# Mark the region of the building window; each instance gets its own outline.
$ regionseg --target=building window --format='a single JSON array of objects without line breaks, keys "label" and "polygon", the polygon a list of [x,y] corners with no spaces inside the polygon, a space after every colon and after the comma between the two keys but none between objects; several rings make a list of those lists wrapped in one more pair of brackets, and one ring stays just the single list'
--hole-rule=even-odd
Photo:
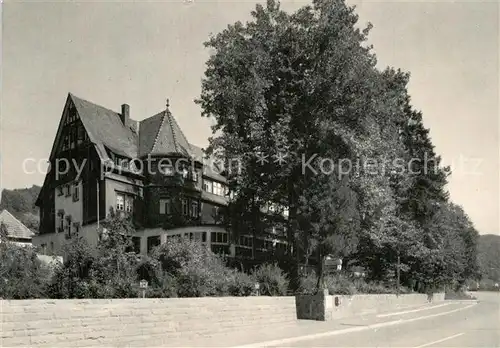
[{"label": "building window", "polygon": [[60,219],[59,222],[59,226],[58,230],[59,232],[63,232],[64,230],[64,216],[60,216],[59,219]]},{"label": "building window", "polygon": [[207,237],[207,232],[202,232],[201,235],[201,241],[204,243],[206,243]]},{"label": "building window", "polygon": [[73,197],[73,201],[75,202],[79,200],[79,187],[77,183],[74,187]]},{"label": "building window", "polygon": [[77,137],[77,129],[75,127],[71,127],[70,130],[70,145],[71,149],[74,149],[76,147]]},{"label": "building window", "polygon": [[227,186],[221,183],[208,180],[204,180],[203,185],[203,190],[210,193],[221,196],[225,196],[228,192],[228,190]]},{"label": "building window", "polygon": [[160,214],[165,214],[169,215],[172,213],[171,210],[171,199],[160,199]]},{"label": "building window", "polygon": [[118,194],[117,192],[116,197],[116,210],[119,211],[124,211],[125,203],[125,198],[123,194]]},{"label": "building window", "polygon": [[65,217],[67,218],[67,225],[65,227],[65,235],[67,239],[71,238],[71,217],[69,216]]},{"label": "building window", "polygon": [[188,200],[186,199],[182,199],[182,214],[185,215],[189,215],[189,207]]},{"label": "building window", "polygon": [[152,236],[147,238],[147,252],[150,253],[151,253],[154,248],[160,245],[161,241],[160,236]]},{"label": "building window", "polygon": [[58,196],[62,196],[64,194],[63,187],[64,186],[59,186],[57,189],[58,192]]},{"label": "building window", "polygon": [[124,211],[128,213],[132,213],[133,212],[133,208],[134,200],[133,196],[124,194],[122,193],[116,193],[116,210],[119,211]]},{"label": "building window", "polygon": [[213,193],[216,195],[223,196],[226,194],[226,190],[225,185],[222,184],[217,182],[214,182],[213,185]]},{"label": "building window", "polygon": [[198,173],[194,168],[193,171],[192,169],[189,176],[190,178],[193,182],[197,182],[198,180]]},{"label": "building window", "polygon": [[203,190],[207,192],[212,193],[213,189],[212,181],[206,180],[204,180],[203,185]]},{"label": "building window", "polygon": [[42,244],[41,245],[41,252],[44,256],[46,253],[46,249],[47,245],[44,243]]},{"label": "building window", "polygon": [[75,222],[74,224],[73,222],[74,231],[75,229],[75,234],[78,234],[80,231],[80,224],[79,222]]},{"label": "building window", "polygon": [[219,255],[229,255],[230,253],[229,246],[225,245],[212,245],[211,248],[212,252]]},{"label": "building window", "polygon": [[216,182],[214,182],[213,185],[213,193],[217,195],[222,195],[222,187],[220,183]]},{"label": "building window", "polygon": [[211,243],[228,243],[228,234],[224,232],[211,232]]},{"label": "building window", "polygon": [[131,196],[125,196],[125,211],[128,213],[132,213],[133,211],[133,197]]},{"label": "building window", "polygon": [[198,218],[199,216],[199,205],[197,201],[192,201],[191,204],[191,216],[194,218]]},{"label": "building window", "polygon": [[66,193],[66,197],[72,196],[71,195],[71,187],[70,185],[66,185],[65,187]]},{"label": "building window", "polygon": [[132,242],[133,252],[137,253],[135,254],[140,254],[141,244],[141,238],[139,237],[132,237]]},{"label": "building window", "polygon": [[245,236],[241,236],[240,239],[239,244],[242,246],[248,247],[252,247],[253,243],[253,238],[251,237]]},{"label": "building window", "polygon": [[62,148],[63,151],[68,149],[69,147],[69,136],[67,135],[65,135],[63,139],[63,143]]},{"label": "building window", "polygon": [[81,126],[79,126],[77,132],[78,132],[78,136],[77,140],[78,144],[80,144],[84,142],[85,138],[85,131],[83,127]]},{"label": "building window", "polygon": [[183,168],[182,173],[183,178],[186,179],[188,176],[189,172],[187,168]]}]

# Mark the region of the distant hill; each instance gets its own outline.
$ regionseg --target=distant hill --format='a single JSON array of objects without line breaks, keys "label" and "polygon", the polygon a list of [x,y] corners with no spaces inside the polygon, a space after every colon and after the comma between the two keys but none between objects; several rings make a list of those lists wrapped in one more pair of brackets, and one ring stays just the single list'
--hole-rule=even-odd
[{"label": "distant hill", "polygon": [[481,235],[479,239],[478,248],[478,258],[483,278],[483,281],[490,281],[500,283],[500,235],[495,235],[489,234],[487,235]]},{"label": "distant hill", "polygon": [[29,228],[35,232],[38,232],[39,216],[38,207],[35,206],[35,202],[42,187],[34,185],[30,188],[18,189],[9,190],[5,188],[2,192],[0,204],[0,211],[6,209],[13,215]]}]

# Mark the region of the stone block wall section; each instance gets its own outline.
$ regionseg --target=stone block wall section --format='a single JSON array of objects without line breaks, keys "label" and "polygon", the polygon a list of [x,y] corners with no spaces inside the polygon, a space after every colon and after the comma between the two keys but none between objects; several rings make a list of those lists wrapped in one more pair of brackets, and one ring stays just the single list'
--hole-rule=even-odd
[{"label": "stone block wall section", "polygon": [[291,324],[296,321],[295,297],[226,297],[220,298],[145,299],[87,300],[0,300],[0,347],[62,347],[105,346],[109,347],[140,346],[185,346],[192,340],[217,337],[240,331]]},{"label": "stone block wall section", "polygon": [[316,295],[300,295],[296,296],[297,312],[297,318],[324,321],[332,320],[360,315],[366,315],[386,312],[406,307],[422,305],[431,302],[439,302],[444,301],[444,293],[437,293],[432,295],[420,294],[407,294],[398,296],[386,294],[382,295],[361,295],[349,296],[345,295],[329,296],[327,289],[324,293],[320,293]]}]

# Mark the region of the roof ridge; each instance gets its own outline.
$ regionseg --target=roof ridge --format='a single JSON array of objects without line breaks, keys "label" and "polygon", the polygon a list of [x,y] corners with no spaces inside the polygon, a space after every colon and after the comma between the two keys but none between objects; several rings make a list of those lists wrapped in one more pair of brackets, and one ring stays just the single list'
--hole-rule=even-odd
[{"label": "roof ridge", "polygon": [[150,153],[154,153],[153,152],[158,140],[162,129],[165,121],[165,112],[162,117],[162,120],[157,130],[157,135],[156,133],[155,139],[151,148]]},{"label": "roof ridge", "polygon": [[193,148],[192,150],[191,144],[178,123],[174,116],[170,113],[172,132],[174,135],[175,137],[174,130],[174,123],[180,134],[180,135],[184,140],[185,141],[188,148],[186,150],[189,154],[190,155],[192,156]]},{"label": "roof ridge", "polygon": [[177,141],[175,131],[172,122],[172,117],[171,113],[166,110],[165,113],[167,116],[169,120],[169,126],[170,126],[173,138],[174,148],[176,152],[179,152],[179,150],[177,145]]},{"label": "roof ridge", "polygon": [[80,100],[81,101],[88,103],[106,110],[114,113],[118,115],[121,113],[116,111],[96,103],[82,98],[77,96],[70,92],[70,96]]}]

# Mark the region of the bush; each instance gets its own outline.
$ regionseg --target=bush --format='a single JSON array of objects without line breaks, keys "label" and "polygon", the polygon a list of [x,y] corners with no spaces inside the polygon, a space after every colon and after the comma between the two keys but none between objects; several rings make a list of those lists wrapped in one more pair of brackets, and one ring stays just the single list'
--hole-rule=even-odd
[{"label": "bush", "polygon": [[137,271],[139,260],[136,254],[126,252],[130,242],[128,236],[122,232],[127,221],[119,218],[108,221],[108,225],[114,229],[108,229],[96,248],[91,247],[82,237],[77,237],[68,242],[64,248],[65,259],[63,264],[56,267],[49,294],[53,298],[129,298],[138,296],[138,282]]},{"label": "bush", "polygon": [[[193,241],[183,239],[179,240],[169,240],[155,250],[152,257],[159,263],[162,272],[176,278],[175,289],[177,296],[182,297],[229,296],[247,296],[252,293],[254,286],[254,281],[247,275],[226,267],[223,260],[200,243]],[[173,293],[173,287],[169,292]]]},{"label": "bush", "polygon": [[[343,295],[366,294],[396,294],[396,289],[378,282],[367,282],[363,279],[353,279],[340,274],[332,275],[325,276],[325,281],[330,295]],[[316,292],[317,278],[313,273],[309,275],[301,278],[301,282],[299,290],[299,294],[313,294]],[[411,291],[404,287],[400,287],[400,294],[410,293]]]},{"label": "bush", "polygon": [[287,293],[289,282],[284,273],[276,264],[264,264],[255,269],[252,273],[252,277],[260,284],[260,294],[267,296],[285,296]]},{"label": "bush", "polygon": [[39,260],[34,250],[28,247],[19,246],[8,242],[4,240],[0,245],[0,298],[11,299],[20,299],[43,298],[47,296],[48,286],[50,282],[51,271],[49,267]]},{"label": "bush", "polygon": [[299,294],[310,295],[315,293],[316,292],[317,282],[317,278],[315,274],[311,273],[307,275],[300,278],[299,288],[298,291]]},{"label": "bush", "polygon": [[353,295],[357,293],[357,290],[352,280],[342,275],[330,275],[325,278],[326,285],[328,289],[330,295]]},{"label": "bush", "polygon": [[246,274],[236,271],[232,271],[234,272],[230,272],[228,279],[228,294],[231,296],[249,296],[253,294],[255,290],[255,282],[252,277]]}]

